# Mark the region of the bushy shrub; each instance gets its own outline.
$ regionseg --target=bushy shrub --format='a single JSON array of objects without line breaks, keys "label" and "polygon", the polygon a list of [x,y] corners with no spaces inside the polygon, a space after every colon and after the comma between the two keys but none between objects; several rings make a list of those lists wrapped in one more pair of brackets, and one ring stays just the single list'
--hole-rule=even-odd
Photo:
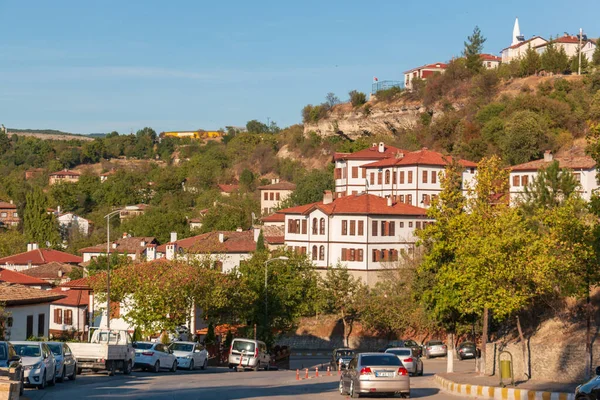
[{"label": "bushy shrub", "polygon": [[388,89],[383,89],[376,92],[376,97],[378,101],[386,102],[388,103],[398,99],[403,94],[404,90],[395,86]]},{"label": "bushy shrub", "polygon": [[366,102],[366,95],[365,93],[354,90],[353,90],[349,92],[350,101],[353,107],[359,107],[365,104]]}]

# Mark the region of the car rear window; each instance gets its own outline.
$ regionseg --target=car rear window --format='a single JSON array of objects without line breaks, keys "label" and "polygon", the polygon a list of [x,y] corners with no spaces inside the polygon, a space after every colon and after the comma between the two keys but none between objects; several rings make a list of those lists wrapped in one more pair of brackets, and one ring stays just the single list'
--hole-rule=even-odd
[{"label": "car rear window", "polygon": [[49,342],[48,346],[52,352],[55,356],[60,355],[61,355],[62,351],[61,352],[62,346],[62,344],[50,344]]},{"label": "car rear window", "polygon": [[153,344],[151,343],[134,343],[133,346],[134,348],[143,350],[147,350],[152,348],[153,346]]},{"label": "car rear window", "polygon": [[245,351],[246,353],[255,351],[255,343],[253,342],[239,340],[235,340],[233,343],[232,347],[234,351],[240,352]]},{"label": "car rear window", "polygon": [[432,341],[428,343],[430,344],[428,345],[432,346],[443,345],[443,342],[439,341]]},{"label": "car rear window", "polygon": [[460,345],[460,347],[465,348],[475,348],[475,345],[472,343],[464,343]]},{"label": "car rear window", "polygon": [[390,353],[402,356],[410,356],[412,355],[410,350],[388,350],[385,352]]},{"label": "car rear window", "polygon": [[370,366],[400,366],[402,365],[399,359],[395,356],[373,355],[368,356],[363,356],[361,359],[361,365]]},{"label": "car rear window", "polygon": [[336,357],[350,357],[354,356],[354,351],[348,350],[344,350],[346,351],[337,351],[336,353]]},{"label": "car rear window", "polygon": [[18,344],[14,345],[15,350],[19,356],[26,357],[39,357],[41,356],[40,347],[39,345],[33,344]]}]

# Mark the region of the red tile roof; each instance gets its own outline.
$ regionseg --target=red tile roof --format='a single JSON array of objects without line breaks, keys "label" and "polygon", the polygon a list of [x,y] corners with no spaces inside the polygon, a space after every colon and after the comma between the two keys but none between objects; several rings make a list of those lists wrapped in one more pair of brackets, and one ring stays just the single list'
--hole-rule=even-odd
[{"label": "red tile roof", "polygon": [[263,226],[262,228],[264,240],[271,245],[275,245],[284,244],[285,240],[285,231],[283,226]]},{"label": "red tile roof", "polygon": [[285,220],[285,215],[281,213],[277,212],[268,216],[262,217],[262,221],[265,222],[284,222]]},{"label": "red tile roof", "polygon": [[372,146],[354,153],[335,153],[332,161],[343,160],[377,160],[381,159],[394,157],[398,153],[407,153],[408,151],[391,146],[387,145],[384,145],[384,152],[380,153],[378,149],[379,149],[378,144],[376,146]]},{"label": "red tile roof", "polygon": [[239,189],[239,185],[237,184],[219,184],[216,186],[218,186],[221,191],[221,192],[230,193],[231,193]]},{"label": "red tile roof", "polygon": [[[215,231],[179,240],[175,242],[178,248],[182,248],[189,253],[248,253],[256,250],[256,244],[252,231],[235,232],[229,231]],[[157,251],[161,253],[166,253],[166,244],[158,246]],[[221,244],[219,240],[219,234],[224,234],[224,240]]]},{"label": "red tile roof", "polygon": [[66,296],[66,297],[54,301],[53,304],[59,305],[76,307],[83,306],[87,306],[89,303],[89,290],[73,289],[67,289],[59,287],[51,290],[53,292]]},{"label": "red tile roof", "polygon": [[50,262],[50,263],[35,267],[24,270],[22,273],[29,276],[47,280],[51,280],[64,279],[75,269],[81,269],[80,267],[70,264],[61,263],[57,262]]},{"label": "red tile roof", "polygon": [[[377,168],[404,165],[422,165],[445,166],[452,162],[452,156],[446,156],[441,153],[429,150],[425,148],[418,151],[398,155],[397,157],[382,160],[361,166],[367,168]],[[477,167],[476,163],[466,160],[461,160],[457,161],[464,167]]]},{"label": "red tile roof", "polygon": [[595,167],[596,163],[594,159],[588,156],[568,156],[564,157],[553,157],[552,161],[544,161],[544,158],[513,166],[509,168],[512,171],[536,171],[548,167],[553,160],[558,161],[561,168],[566,168],[575,170],[582,169],[591,169]]},{"label": "red tile roof", "polygon": [[70,281],[60,285],[60,287],[74,288],[83,289],[89,289],[91,288],[90,283],[91,278],[89,277],[86,277],[75,280]]},{"label": "red tile roof", "polygon": [[81,257],[56,250],[50,249],[38,249],[1,258],[0,259],[0,265],[4,264],[19,265],[27,265],[30,263],[33,265],[40,265],[52,262],[59,262],[64,263],[77,264],[83,261]]},{"label": "red tile roof", "polygon": [[440,62],[436,63],[434,63],[425,65],[408,70],[403,73],[406,74],[419,70],[425,69],[444,70],[448,67],[448,64]]},{"label": "red tile roof", "polygon": [[261,190],[292,190],[292,191],[296,189],[296,185],[293,183],[285,181],[281,181],[276,183],[260,186],[256,189]]},{"label": "red tile roof", "polygon": [[480,54],[480,58],[484,61],[494,61],[501,62],[501,57],[496,56],[491,54]]},{"label": "red tile roof", "polygon": [[81,174],[78,172],[73,170],[69,170],[65,169],[66,170],[59,171],[49,174],[49,176],[78,176]]},{"label": "red tile roof", "polygon": [[64,295],[48,290],[42,290],[22,285],[3,282],[0,282],[0,302],[8,306],[19,305],[33,304],[48,303],[62,298]]},{"label": "red tile roof", "polygon": [[[137,254],[144,251],[148,244],[156,244],[158,243],[155,237],[125,237],[112,242],[110,246],[110,253],[129,254]],[[80,249],[77,251],[80,253],[97,253],[106,254],[107,245],[104,243],[98,245]],[[114,248],[113,244],[116,244],[116,248]],[[142,246],[142,242],[146,243]]]},{"label": "red tile roof", "polygon": [[545,40],[545,39],[540,36],[535,36],[529,39],[510,46],[502,50],[503,51],[507,49],[514,49],[522,46],[529,43],[535,39],[538,38]]},{"label": "red tile roof", "polygon": [[388,199],[369,194],[356,194],[335,199],[331,204],[325,204],[319,202],[282,210],[278,211],[285,214],[302,214],[306,215],[315,209],[318,209],[328,215],[346,215],[350,214],[373,215],[413,215],[424,216],[428,213],[425,209],[402,203],[398,203],[387,206]]},{"label": "red tile roof", "polygon": [[6,269],[0,268],[0,282],[12,283],[30,286],[49,286],[48,282],[22,273]]},{"label": "red tile roof", "polygon": [[0,209],[10,209],[15,210],[17,209],[16,205],[13,204],[9,202],[1,201],[0,202]]}]

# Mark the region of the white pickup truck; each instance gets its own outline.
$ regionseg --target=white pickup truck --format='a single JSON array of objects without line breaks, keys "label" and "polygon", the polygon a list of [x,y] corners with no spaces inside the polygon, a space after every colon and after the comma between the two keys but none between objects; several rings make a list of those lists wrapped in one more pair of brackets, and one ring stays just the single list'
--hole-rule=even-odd
[{"label": "white pickup truck", "polygon": [[126,375],[130,374],[135,361],[135,350],[133,347],[131,338],[127,331],[99,329],[94,332],[89,343],[68,343],[77,361],[77,373],[80,374],[83,369],[90,369],[95,372],[102,370],[107,370],[112,377],[118,368]]}]

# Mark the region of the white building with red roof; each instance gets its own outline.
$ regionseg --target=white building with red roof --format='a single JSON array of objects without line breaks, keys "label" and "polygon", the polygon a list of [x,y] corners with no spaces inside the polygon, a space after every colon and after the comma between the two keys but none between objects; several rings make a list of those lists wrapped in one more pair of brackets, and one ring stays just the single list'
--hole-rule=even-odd
[{"label": "white building with red roof", "polygon": [[404,72],[404,81],[406,89],[411,90],[412,88],[412,80],[416,78],[424,79],[425,80],[431,76],[445,72],[448,66],[446,63],[438,62],[437,63],[429,64],[414,68]]},{"label": "white building with red roof", "polygon": [[65,336],[74,337],[81,339],[85,338],[89,324],[89,304],[91,291],[84,289],[73,289],[66,287],[59,287],[51,290],[54,292],[66,296],[51,303],[50,308],[49,334],[53,337]]},{"label": "white building with red roof", "polygon": [[72,170],[64,169],[64,170],[56,172],[49,174],[49,185],[53,185],[59,183],[77,183],[80,177],[80,173],[76,171]]},{"label": "white building with red roof", "polygon": [[502,61],[502,58],[491,54],[480,54],[480,58],[484,67],[487,69],[494,69],[498,68]]},{"label": "white building with red roof", "polygon": [[510,167],[509,185],[510,189],[510,203],[515,204],[522,198],[525,188],[535,180],[540,170],[546,168],[554,161],[558,161],[560,168],[565,168],[571,171],[580,184],[579,193],[584,200],[589,201],[594,191],[598,189],[599,185],[596,179],[597,170],[595,160],[589,156],[572,156],[554,157],[550,151],[546,151],[543,159],[536,160]]},{"label": "white building with red roof", "polygon": [[[155,246],[159,243],[155,237],[132,237],[124,232],[121,238],[110,243],[109,246],[109,252],[129,257],[132,261],[139,261],[145,258],[148,250],[151,246]],[[101,256],[105,258],[107,251],[107,244],[105,243],[80,249],[77,251],[82,254],[83,262],[86,263]]]},{"label": "white building with red roof", "polygon": [[[419,207],[429,207],[432,199],[439,195],[442,189],[439,176],[452,161],[452,157],[424,148],[418,151],[411,152],[386,145],[382,142],[371,147],[352,154],[338,153],[334,154],[335,172],[335,198],[364,192],[382,197],[390,197],[396,203],[402,203]],[[476,175],[476,163],[465,160],[457,160],[464,168],[462,174],[464,191],[471,184]]]},{"label": "white building with red roof", "polygon": [[[580,44],[580,40],[578,36],[572,35],[565,33],[564,35],[551,40],[545,43],[536,46],[535,48],[537,52],[541,54],[546,51],[547,48],[550,43],[554,44],[557,50],[563,49],[568,57],[572,57],[578,55]],[[594,41],[587,39],[581,41],[582,55],[586,57],[588,61],[591,61],[594,52],[597,46]]]},{"label": "white building with red roof", "polygon": [[516,18],[512,34],[511,45],[503,49],[501,52],[502,63],[510,63],[511,61],[519,59],[523,57],[529,48],[535,48],[546,43],[548,41],[540,36],[534,36],[529,39],[525,40],[525,37],[521,33],[518,18]]},{"label": "white building with red roof", "polygon": [[319,269],[333,267],[338,263],[346,264],[350,270],[363,271],[380,271],[399,259],[401,252],[411,253],[416,241],[415,231],[422,228],[432,221],[426,217],[427,210],[407,204],[393,202],[391,198],[384,198],[370,194],[357,194],[334,199],[330,191],[324,194],[323,201],[278,211],[285,215],[285,246],[307,255]]},{"label": "white building with red roof", "polygon": [[267,215],[273,212],[274,209],[279,207],[282,201],[286,200],[293,192],[296,188],[296,185],[290,182],[282,181],[278,179],[273,179],[271,184],[260,186],[256,189],[260,192],[261,206],[262,215]]},{"label": "white building with red roof", "polygon": [[0,259],[0,266],[3,268],[16,271],[22,271],[35,266],[40,266],[52,262],[56,262],[77,265],[83,261],[82,257],[56,250],[50,249],[40,249],[37,244],[29,244],[27,252],[17,254],[1,258]]},{"label": "white building with red roof", "polygon": [[50,283],[44,280],[24,274],[19,272],[13,271],[8,269],[0,268],[0,282],[3,282],[22,285],[38,289],[48,290],[53,286]]}]

